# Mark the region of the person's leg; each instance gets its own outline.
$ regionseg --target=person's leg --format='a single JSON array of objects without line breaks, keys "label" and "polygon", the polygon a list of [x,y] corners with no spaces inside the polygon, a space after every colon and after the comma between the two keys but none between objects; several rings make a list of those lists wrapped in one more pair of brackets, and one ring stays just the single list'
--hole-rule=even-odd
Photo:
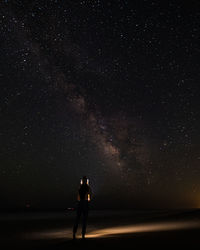
[{"label": "person's leg", "polygon": [[87,224],[88,214],[88,202],[85,202],[83,210],[83,214],[82,229],[82,237],[84,240],[85,236]]},{"label": "person's leg", "polygon": [[79,223],[81,215],[81,210],[80,203],[77,208],[77,213],[74,225],[73,230],[73,237],[75,240],[77,230],[78,228]]}]

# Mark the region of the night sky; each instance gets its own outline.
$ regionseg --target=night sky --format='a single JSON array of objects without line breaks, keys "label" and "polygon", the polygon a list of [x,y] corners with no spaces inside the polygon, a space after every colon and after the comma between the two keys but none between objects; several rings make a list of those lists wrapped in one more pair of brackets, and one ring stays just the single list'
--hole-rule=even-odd
[{"label": "night sky", "polygon": [[171,0],[165,1],[143,0],[87,0],[83,1],[67,0],[30,1],[10,0],[2,0],[0,4],[0,185],[0,195],[2,207],[24,207],[28,201],[34,208],[64,208],[74,203],[81,176],[86,175],[90,178],[90,182],[94,195],[93,203],[100,207],[200,207],[200,108],[200,89],[199,85],[200,75],[200,0]]}]

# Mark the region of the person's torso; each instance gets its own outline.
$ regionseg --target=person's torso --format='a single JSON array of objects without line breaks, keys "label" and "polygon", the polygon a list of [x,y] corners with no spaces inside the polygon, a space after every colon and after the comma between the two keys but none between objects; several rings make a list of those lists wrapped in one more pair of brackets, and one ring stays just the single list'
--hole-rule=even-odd
[{"label": "person's torso", "polygon": [[88,200],[89,188],[90,187],[86,184],[82,184],[79,190],[79,196],[80,200]]}]

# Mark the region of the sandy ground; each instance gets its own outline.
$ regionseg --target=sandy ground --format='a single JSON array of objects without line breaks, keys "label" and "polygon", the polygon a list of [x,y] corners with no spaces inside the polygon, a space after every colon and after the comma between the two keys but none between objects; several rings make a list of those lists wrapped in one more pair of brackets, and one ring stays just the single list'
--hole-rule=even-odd
[{"label": "sandy ground", "polygon": [[194,247],[199,248],[200,242],[200,210],[160,210],[130,211],[90,211],[86,239],[82,240],[80,236],[81,228],[80,226],[77,236],[77,240],[72,240],[72,229],[75,216],[75,212],[63,213],[41,213],[5,214],[0,214],[1,249],[11,249],[15,248],[24,249],[102,249],[106,248],[129,249],[145,249],[151,247],[158,249],[173,247]]}]

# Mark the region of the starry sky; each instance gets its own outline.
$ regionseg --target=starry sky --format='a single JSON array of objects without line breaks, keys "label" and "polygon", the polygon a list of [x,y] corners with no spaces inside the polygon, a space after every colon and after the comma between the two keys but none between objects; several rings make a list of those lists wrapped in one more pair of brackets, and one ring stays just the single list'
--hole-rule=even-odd
[{"label": "starry sky", "polygon": [[198,0],[173,1],[139,0],[74,0],[22,1],[2,0],[0,4],[0,141],[0,190],[3,207],[24,207],[28,201],[34,208],[63,208],[73,203],[81,176],[86,175],[90,178],[90,182],[94,195],[93,203],[100,207],[200,207],[200,137],[199,100],[200,60],[200,5]]}]

